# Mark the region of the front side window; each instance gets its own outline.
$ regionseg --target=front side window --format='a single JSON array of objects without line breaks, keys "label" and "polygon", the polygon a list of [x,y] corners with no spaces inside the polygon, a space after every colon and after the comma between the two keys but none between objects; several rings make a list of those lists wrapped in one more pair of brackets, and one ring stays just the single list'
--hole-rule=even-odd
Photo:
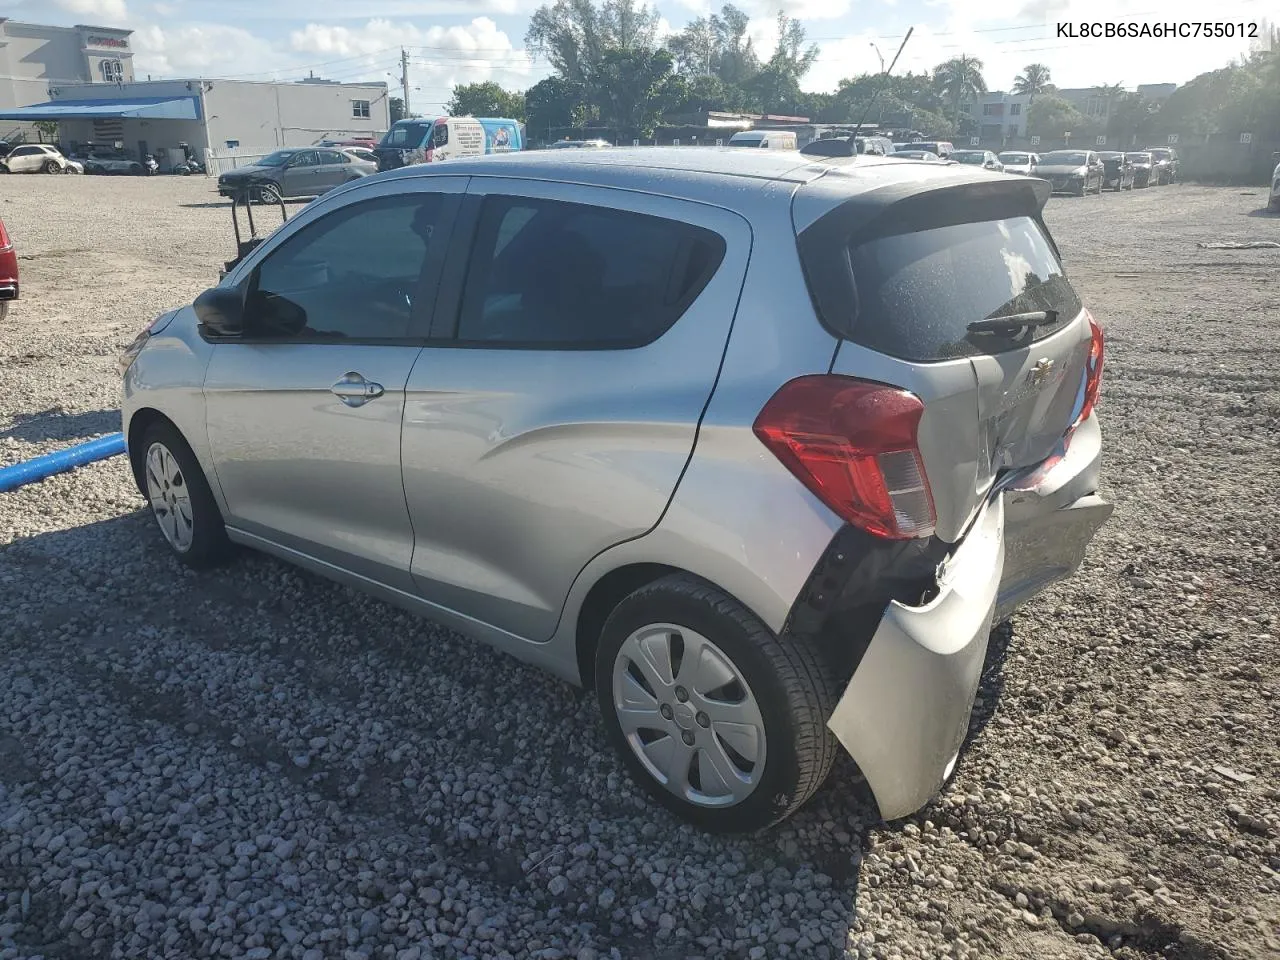
[{"label": "front side window", "polygon": [[297,167],[314,166],[318,164],[318,159],[315,151],[300,151],[288,158],[288,166],[293,167]]},{"label": "front side window", "polygon": [[248,326],[250,338],[279,338],[381,341],[409,337],[413,306],[445,197],[434,193],[379,198],[348,206],[308,225],[268,255],[253,273],[248,300]]},{"label": "front side window", "polygon": [[355,118],[370,118],[370,102],[366,100],[352,100],[352,116]]},{"label": "front side window", "polygon": [[681,316],[713,276],[724,255],[724,240],[716,233],[680,222],[603,207],[537,199],[490,197],[482,209],[458,332],[459,340],[511,345],[598,349],[634,347],[655,340]]}]

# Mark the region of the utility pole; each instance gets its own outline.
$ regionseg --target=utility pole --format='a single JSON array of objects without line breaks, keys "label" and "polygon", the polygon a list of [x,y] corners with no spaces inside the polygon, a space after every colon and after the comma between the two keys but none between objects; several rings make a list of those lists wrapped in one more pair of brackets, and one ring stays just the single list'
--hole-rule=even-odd
[{"label": "utility pole", "polygon": [[402,48],[401,57],[402,74],[401,79],[404,109],[404,115],[406,119],[410,116],[409,58],[406,50]]}]

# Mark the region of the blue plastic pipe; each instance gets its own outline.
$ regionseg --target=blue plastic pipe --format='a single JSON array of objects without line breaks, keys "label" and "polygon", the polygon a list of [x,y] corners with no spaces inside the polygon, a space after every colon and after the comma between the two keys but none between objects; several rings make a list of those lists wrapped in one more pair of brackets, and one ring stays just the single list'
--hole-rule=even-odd
[{"label": "blue plastic pipe", "polygon": [[51,476],[74,469],[79,466],[121,454],[127,450],[123,433],[115,433],[60,451],[45,455],[0,469],[0,492],[9,492],[27,484],[43,480]]}]

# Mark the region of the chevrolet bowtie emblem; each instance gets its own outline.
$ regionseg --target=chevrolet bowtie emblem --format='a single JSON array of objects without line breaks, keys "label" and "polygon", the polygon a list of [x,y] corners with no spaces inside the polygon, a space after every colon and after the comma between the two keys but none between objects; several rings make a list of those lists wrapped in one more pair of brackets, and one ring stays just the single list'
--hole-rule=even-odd
[{"label": "chevrolet bowtie emblem", "polygon": [[1036,362],[1028,375],[1028,382],[1034,386],[1043,386],[1048,380],[1054,368],[1054,363],[1051,359],[1043,358]]}]

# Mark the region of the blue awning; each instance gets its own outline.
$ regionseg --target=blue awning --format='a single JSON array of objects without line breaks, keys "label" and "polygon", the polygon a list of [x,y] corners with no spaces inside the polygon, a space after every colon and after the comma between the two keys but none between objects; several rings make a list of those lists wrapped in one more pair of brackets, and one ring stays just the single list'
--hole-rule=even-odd
[{"label": "blue awning", "polygon": [[199,119],[198,97],[165,97],[133,98],[106,98],[86,100],[56,100],[24,107],[0,111],[0,120],[51,121],[81,119],[139,118],[144,119]]}]

